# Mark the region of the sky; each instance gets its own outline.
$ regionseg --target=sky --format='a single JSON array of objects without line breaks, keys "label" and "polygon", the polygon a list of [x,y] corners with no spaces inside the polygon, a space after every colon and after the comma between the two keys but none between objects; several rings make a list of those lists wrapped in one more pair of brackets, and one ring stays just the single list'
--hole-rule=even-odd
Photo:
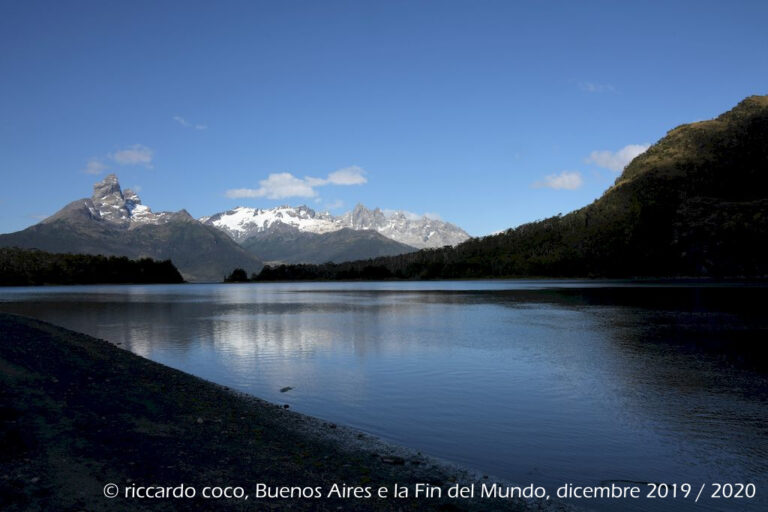
[{"label": "sky", "polygon": [[677,125],[715,117],[751,94],[768,94],[768,2],[432,1],[208,1],[0,1],[0,233],[16,231],[36,223],[73,200],[91,195],[92,184],[115,172],[124,188],[134,188],[154,211],[187,209],[195,218],[241,206],[303,205],[340,214],[357,204],[438,216],[478,236],[576,209],[593,201],[614,182],[626,163]]}]

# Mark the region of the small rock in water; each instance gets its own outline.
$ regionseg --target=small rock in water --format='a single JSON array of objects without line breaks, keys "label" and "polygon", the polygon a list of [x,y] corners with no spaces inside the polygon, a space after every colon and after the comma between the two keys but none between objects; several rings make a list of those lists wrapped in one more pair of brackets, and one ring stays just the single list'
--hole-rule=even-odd
[{"label": "small rock in water", "polygon": [[280,389],[281,394],[282,393],[284,393],[293,389],[293,387],[287,386]]},{"label": "small rock in water", "polygon": [[285,404],[284,403],[283,408],[287,409],[291,407],[290,406],[289,404]]}]

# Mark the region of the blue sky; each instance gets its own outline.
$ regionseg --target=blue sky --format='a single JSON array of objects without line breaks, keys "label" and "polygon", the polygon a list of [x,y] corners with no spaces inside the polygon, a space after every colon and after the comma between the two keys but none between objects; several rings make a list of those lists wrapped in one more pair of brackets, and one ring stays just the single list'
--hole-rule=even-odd
[{"label": "blue sky", "polygon": [[196,217],[242,205],[262,207],[305,204],[339,214],[360,202],[368,206],[436,214],[477,236],[574,209],[595,200],[615,179],[626,160],[679,124],[714,117],[750,94],[768,94],[768,2],[516,2],[512,1],[188,2],[99,1],[45,2],[0,0],[0,233],[23,229],[75,199],[89,196],[92,184],[107,173],[116,172],[124,188],[138,186],[142,200],[156,211],[186,209]]}]

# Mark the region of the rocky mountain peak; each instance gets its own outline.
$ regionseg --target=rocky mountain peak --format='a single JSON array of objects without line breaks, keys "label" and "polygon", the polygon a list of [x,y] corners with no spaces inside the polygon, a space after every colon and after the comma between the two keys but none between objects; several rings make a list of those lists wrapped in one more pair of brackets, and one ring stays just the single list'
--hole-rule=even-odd
[{"label": "rocky mountain peak", "polygon": [[109,174],[102,180],[93,185],[93,194],[87,207],[92,217],[127,227],[140,224],[163,224],[172,219],[180,219],[191,216],[187,213],[182,211],[180,215],[172,214],[167,212],[153,213],[149,207],[142,204],[141,199],[136,192],[130,189],[122,190],[116,174]]},{"label": "rocky mountain peak", "polygon": [[120,186],[117,176],[114,174],[110,174],[101,181],[94,184],[93,189],[92,202],[97,212],[99,217],[106,220],[119,223],[128,221],[130,216],[130,211],[126,206],[126,201]]},{"label": "rocky mountain peak", "polygon": [[110,174],[102,180],[93,185],[93,190],[92,199],[94,203],[99,203],[104,202],[109,204],[123,201],[124,197],[117,177],[115,174]]},{"label": "rocky mountain peak", "polygon": [[373,210],[370,210],[363,205],[358,203],[353,210],[344,216],[349,227],[356,230],[367,229],[376,229],[382,225],[385,221],[385,216],[381,209],[377,207]]},{"label": "rocky mountain peak", "polygon": [[123,192],[123,196],[124,196],[126,202],[130,201],[132,203],[136,205],[141,204],[141,200],[140,198],[133,190],[129,189],[125,189]]}]

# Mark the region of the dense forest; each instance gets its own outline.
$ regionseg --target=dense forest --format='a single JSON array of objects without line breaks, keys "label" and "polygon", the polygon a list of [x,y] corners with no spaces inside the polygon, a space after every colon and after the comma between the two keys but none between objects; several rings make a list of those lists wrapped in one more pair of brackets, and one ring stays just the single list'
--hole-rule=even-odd
[{"label": "dense forest", "polygon": [[496,235],[471,239],[455,247],[426,250],[403,255],[337,264],[266,266],[255,280],[414,279],[544,276],[553,277],[665,277],[688,276],[765,277],[768,273],[768,187],[768,96],[752,96],[715,119],[679,126],[630,163],[612,186],[592,204],[570,213],[523,225]]},{"label": "dense forest", "polygon": [[84,284],[105,284],[134,283],[139,284],[162,283],[183,283],[182,276],[170,260],[158,261],[147,258],[132,260],[125,257],[108,257],[97,255],[50,253],[32,249],[0,248],[0,286],[61,285]]}]

